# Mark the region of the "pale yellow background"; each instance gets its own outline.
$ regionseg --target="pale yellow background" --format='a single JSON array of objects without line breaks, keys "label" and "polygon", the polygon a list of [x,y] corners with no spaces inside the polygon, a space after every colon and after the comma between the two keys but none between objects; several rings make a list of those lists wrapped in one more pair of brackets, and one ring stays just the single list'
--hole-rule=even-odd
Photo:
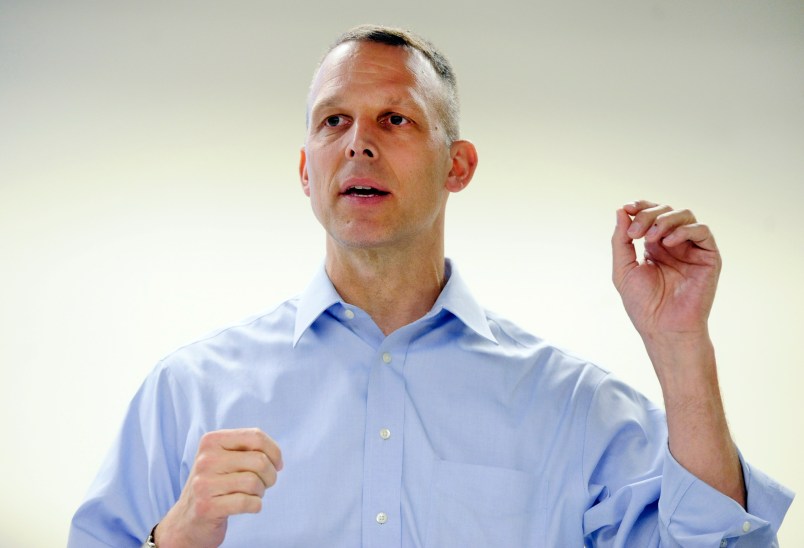
[{"label": "pale yellow background", "polygon": [[[609,283],[609,238],[616,206],[640,196],[692,209],[714,229],[726,261],[712,322],[725,401],[735,437],[747,458],[793,489],[804,493],[802,434],[804,267],[804,4],[800,1],[494,1],[486,3],[376,0],[371,2],[42,2],[0,1],[0,433],[0,546],[52,547],[65,544],[68,522],[115,435],[128,402],[148,371],[162,355],[211,329],[260,310],[302,289],[323,256],[323,236],[297,183],[298,149],[304,134],[304,98],[311,71],[325,47],[343,28],[369,21],[408,26],[431,38],[451,57],[458,72],[463,98],[463,134],[477,143],[482,161],[473,184],[450,203],[447,248],[483,303],[542,335],[608,367],[657,400],[659,393],[653,373]],[[799,546],[804,535],[804,510],[797,500],[780,534],[783,546]]]}]

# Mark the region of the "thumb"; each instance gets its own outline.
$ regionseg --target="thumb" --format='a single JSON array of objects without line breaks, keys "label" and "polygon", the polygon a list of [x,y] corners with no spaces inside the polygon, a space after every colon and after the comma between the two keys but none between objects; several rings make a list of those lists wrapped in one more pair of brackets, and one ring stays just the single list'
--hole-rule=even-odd
[{"label": "thumb", "polygon": [[619,289],[621,282],[630,270],[638,266],[635,247],[633,243],[633,239],[628,236],[628,230],[631,225],[631,218],[623,208],[619,208],[616,213],[616,225],[611,239],[612,249],[612,279],[615,286]]}]

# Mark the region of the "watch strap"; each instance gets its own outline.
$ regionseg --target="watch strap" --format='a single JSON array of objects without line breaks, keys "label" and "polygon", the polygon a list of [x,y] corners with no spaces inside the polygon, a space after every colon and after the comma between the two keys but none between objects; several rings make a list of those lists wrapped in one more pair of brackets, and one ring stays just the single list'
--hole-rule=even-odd
[{"label": "watch strap", "polygon": [[143,545],[142,548],[158,548],[155,541],[155,537],[154,534],[157,526],[155,525],[152,529],[147,539]]}]

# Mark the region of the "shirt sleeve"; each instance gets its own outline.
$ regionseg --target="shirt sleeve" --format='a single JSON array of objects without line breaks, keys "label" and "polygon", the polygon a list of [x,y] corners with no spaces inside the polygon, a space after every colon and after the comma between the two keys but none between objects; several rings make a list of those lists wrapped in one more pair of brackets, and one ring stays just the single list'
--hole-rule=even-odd
[{"label": "shirt sleeve", "polygon": [[740,456],[747,489],[747,509],[691,474],[676,461],[665,445],[662,485],[662,493],[659,504],[662,546],[683,547],[711,546],[748,548],[753,547],[761,548],[778,546],[776,535],[794,494],[757,469],[752,467]]},{"label": "shirt sleeve", "polygon": [[73,517],[68,538],[68,548],[140,547],[152,528],[174,504],[180,492],[179,469],[182,449],[177,440],[177,422],[181,407],[174,402],[180,394],[171,387],[168,371],[159,365],[144,382],[129,406],[122,428],[81,505]]},{"label": "shirt sleeve", "polygon": [[623,546],[690,548],[727,547],[741,548],[777,546],[776,534],[794,495],[741,458],[747,491],[747,510],[732,499],[716,490],[690,473],[673,458],[667,444],[666,418],[664,412],[624,383],[608,374],[596,388],[588,413],[584,444],[583,477],[588,494],[589,506],[584,515],[584,535],[587,545],[596,547]]}]

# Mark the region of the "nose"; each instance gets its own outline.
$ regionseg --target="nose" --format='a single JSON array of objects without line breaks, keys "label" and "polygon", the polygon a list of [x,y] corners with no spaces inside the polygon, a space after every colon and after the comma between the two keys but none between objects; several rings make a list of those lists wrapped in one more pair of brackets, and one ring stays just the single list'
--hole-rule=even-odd
[{"label": "nose", "polygon": [[345,151],[348,158],[357,158],[362,157],[371,158],[375,158],[377,154],[377,149],[370,132],[366,127],[365,122],[356,122],[352,127],[352,137],[347,146]]}]

